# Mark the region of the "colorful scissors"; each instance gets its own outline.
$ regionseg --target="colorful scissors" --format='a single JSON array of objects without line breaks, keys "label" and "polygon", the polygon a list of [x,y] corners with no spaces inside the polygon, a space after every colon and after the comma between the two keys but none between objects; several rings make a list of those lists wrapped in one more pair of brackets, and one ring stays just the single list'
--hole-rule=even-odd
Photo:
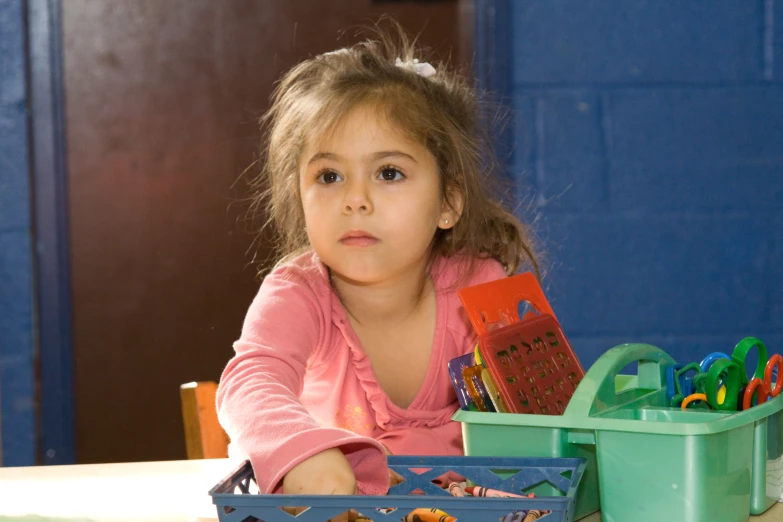
[{"label": "colorful scissors", "polygon": [[[756,404],[760,404],[779,395],[783,387],[783,380],[777,378],[777,382],[773,382],[773,374],[776,369],[779,376],[783,368],[783,357],[775,353],[768,361],[766,347],[759,339],[748,337],[739,342],[732,355],[732,360],[740,366],[741,370],[742,384],[746,385],[742,401],[742,408],[746,409]],[[746,359],[749,351],[756,346],[758,353],[758,363],[751,379],[747,376]]]},{"label": "colorful scissors", "polygon": [[[684,399],[692,395],[697,391],[694,385],[694,378],[701,374],[706,374],[712,365],[718,360],[724,359],[731,362],[731,357],[725,353],[719,352],[712,352],[705,357],[700,363],[678,364],[671,366],[666,369],[667,386],[667,397],[673,407],[679,406],[683,403]],[[726,388],[722,386],[718,389],[717,400],[723,404]],[[693,401],[705,399],[693,397],[685,406]],[[703,382],[700,377],[696,382]],[[689,374],[693,371],[693,375]]]},{"label": "colorful scissors", "polygon": [[[776,353],[767,361],[767,349],[763,342],[753,337],[747,337],[738,343],[730,359],[717,352],[709,355],[703,360],[700,367],[705,370],[692,379],[697,392],[704,394],[707,402],[713,409],[727,411],[743,410],[764,402],[780,394],[783,387],[783,379],[773,379],[776,370],[779,375],[783,370],[783,358]],[[748,355],[753,348],[757,349],[758,361],[751,377],[748,376],[747,361]],[[687,402],[683,401],[683,407],[697,398]]]}]

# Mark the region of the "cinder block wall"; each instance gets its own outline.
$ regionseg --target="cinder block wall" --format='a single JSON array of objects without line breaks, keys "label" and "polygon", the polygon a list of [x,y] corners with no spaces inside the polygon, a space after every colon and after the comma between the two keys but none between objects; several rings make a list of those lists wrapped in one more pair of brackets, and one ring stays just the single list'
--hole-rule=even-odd
[{"label": "cinder block wall", "polygon": [[759,336],[773,351],[783,352],[783,0],[513,0],[507,3],[509,32],[510,91],[515,109],[514,154],[509,170],[519,183],[521,200],[533,201],[542,218],[538,230],[548,254],[547,292],[569,338],[586,366],[611,346],[624,342],[650,342],[668,351],[679,360],[691,361],[713,350],[730,351],[743,336]]},{"label": "cinder block wall", "polygon": [[25,37],[22,0],[2,0],[0,4],[0,429],[1,447],[0,464],[5,465],[35,465],[35,409],[33,387],[33,293],[29,171],[28,164],[27,86],[25,70]]}]

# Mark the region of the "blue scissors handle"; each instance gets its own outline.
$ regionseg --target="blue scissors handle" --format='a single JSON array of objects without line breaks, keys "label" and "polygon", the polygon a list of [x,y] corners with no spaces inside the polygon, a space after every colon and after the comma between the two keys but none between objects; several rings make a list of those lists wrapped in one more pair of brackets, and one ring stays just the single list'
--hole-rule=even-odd
[{"label": "blue scissors handle", "polygon": [[700,363],[700,368],[703,373],[707,373],[711,365],[717,360],[722,359],[731,360],[730,356],[724,353],[720,352],[712,352],[705,357]]}]

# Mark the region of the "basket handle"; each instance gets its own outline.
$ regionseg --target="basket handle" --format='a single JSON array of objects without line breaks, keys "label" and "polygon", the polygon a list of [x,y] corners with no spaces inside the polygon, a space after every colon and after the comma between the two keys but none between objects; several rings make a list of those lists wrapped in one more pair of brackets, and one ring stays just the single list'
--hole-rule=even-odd
[{"label": "basket handle", "polygon": [[575,418],[586,418],[606,409],[623,404],[615,390],[615,376],[627,365],[638,361],[638,388],[657,390],[665,386],[665,368],[675,363],[674,359],[664,351],[654,346],[646,344],[623,344],[610,349],[606,352],[593,364],[577,387],[563,415]]},{"label": "basket handle", "polygon": [[531,304],[539,314],[548,314],[557,319],[534,274],[529,271],[516,275],[464,288],[458,291],[458,295],[476,333],[481,336],[497,326],[506,326],[520,322],[523,318],[519,318],[518,307],[520,302],[525,301]]}]

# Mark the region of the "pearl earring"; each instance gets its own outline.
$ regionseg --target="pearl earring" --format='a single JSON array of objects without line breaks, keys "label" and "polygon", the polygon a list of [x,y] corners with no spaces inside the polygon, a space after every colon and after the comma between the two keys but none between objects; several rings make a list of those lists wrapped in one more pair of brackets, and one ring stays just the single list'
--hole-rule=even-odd
[{"label": "pearl earring", "polygon": [[445,222],[443,223],[448,224],[449,222],[449,220],[447,219],[443,221]]}]

